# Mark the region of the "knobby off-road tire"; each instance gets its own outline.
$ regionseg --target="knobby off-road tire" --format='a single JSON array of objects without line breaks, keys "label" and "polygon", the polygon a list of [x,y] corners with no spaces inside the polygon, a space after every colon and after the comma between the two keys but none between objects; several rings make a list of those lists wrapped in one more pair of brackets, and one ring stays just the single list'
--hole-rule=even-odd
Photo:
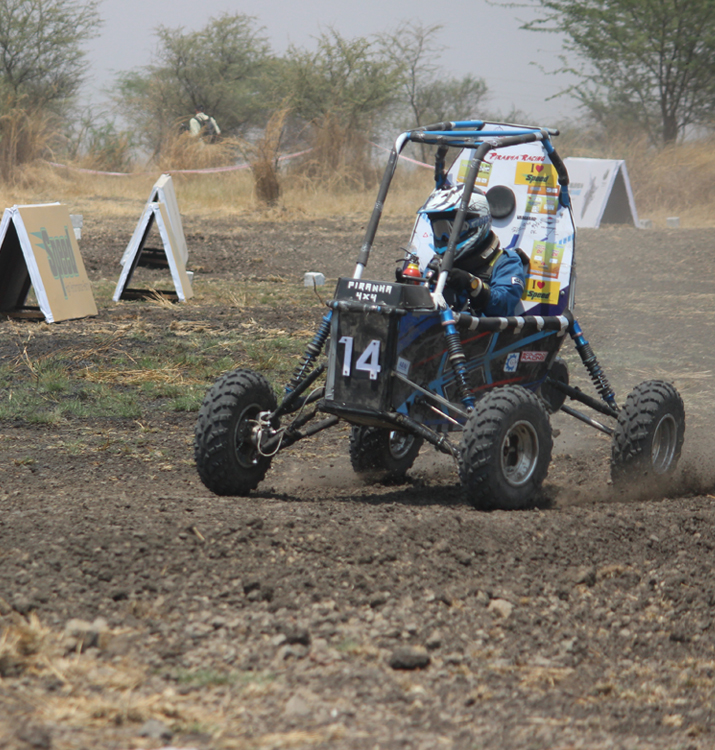
[{"label": "knobby off-road tire", "polygon": [[685,417],[683,401],[673,384],[662,381],[654,380],[641,383],[629,394],[623,409],[619,415],[612,442],[611,473],[614,484],[624,484],[628,482],[656,482],[672,473],[676,468],[681,452],[684,439]]},{"label": "knobby off-road tire", "polygon": [[350,459],[354,471],[366,478],[378,481],[393,482],[402,480],[413,464],[423,443],[422,439],[404,432],[362,425],[353,425],[350,437]]},{"label": "knobby off-road tire", "polygon": [[529,507],[540,497],[542,484],[547,475],[553,444],[552,434],[548,415],[541,399],[533,393],[520,386],[504,386],[490,391],[477,403],[464,428],[460,450],[459,473],[467,498],[475,508],[482,510],[504,509],[509,510]]},{"label": "knobby off-road tire", "polygon": [[271,463],[271,458],[260,454],[250,438],[260,412],[273,411],[277,404],[272,388],[264,377],[250,370],[237,370],[226,374],[217,380],[208,392],[201,407],[195,429],[194,453],[196,466],[201,480],[208,489],[219,495],[246,495],[255,488],[264,477]]}]

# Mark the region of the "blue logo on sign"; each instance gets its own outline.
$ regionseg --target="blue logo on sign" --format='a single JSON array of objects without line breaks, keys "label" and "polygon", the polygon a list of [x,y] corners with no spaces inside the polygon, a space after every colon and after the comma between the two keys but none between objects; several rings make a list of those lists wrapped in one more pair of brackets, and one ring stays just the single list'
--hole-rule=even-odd
[{"label": "blue logo on sign", "polygon": [[504,366],[504,372],[510,373],[514,373],[517,369],[519,361],[520,355],[517,351],[509,354],[506,359]]}]

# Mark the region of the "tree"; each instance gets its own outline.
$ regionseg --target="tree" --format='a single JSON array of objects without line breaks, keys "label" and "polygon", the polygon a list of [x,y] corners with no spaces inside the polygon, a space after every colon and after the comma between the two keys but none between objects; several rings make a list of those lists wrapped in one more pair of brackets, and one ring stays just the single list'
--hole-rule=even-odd
[{"label": "tree", "polygon": [[134,125],[144,143],[156,153],[160,151],[165,139],[180,119],[188,120],[198,104],[204,106],[207,112],[216,118],[224,134],[243,132],[266,117],[266,103],[260,94],[267,86],[260,80],[266,73],[271,57],[270,48],[254,18],[240,13],[225,14],[213,19],[202,29],[192,32],[164,27],[157,28],[158,47],[151,65],[119,75],[116,99],[121,105],[125,115]]},{"label": "tree", "polygon": [[[401,107],[397,107],[392,119],[396,127],[401,130],[443,121],[471,119],[477,117],[488,95],[488,87],[483,79],[468,75],[460,79],[445,75],[439,64],[441,53],[444,48],[435,41],[442,25],[424,26],[418,22],[411,21],[402,24],[393,32],[381,34],[380,41],[385,54],[401,71],[399,87]],[[427,161],[430,148],[420,143],[422,161]]]},{"label": "tree", "polygon": [[598,121],[607,122],[609,118],[625,118],[644,128],[654,142],[673,143],[691,125],[709,123],[715,113],[715,0],[539,0],[540,7],[546,11],[546,16],[524,24],[522,28],[541,31],[556,31],[565,34],[563,72],[574,72],[581,80],[570,91]]},{"label": "tree", "polygon": [[84,80],[88,68],[82,44],[97,34],[100,23],[96,0],[0,0],[0,174],[5,181],[13,179],[18,166],[41,156],[51,141],[55,140],[60,129],[59,119],[67,115]]},{"label": "tree", "polygon": [[481,110],[488,95],[488,89],[484,80],[468,74],[461,78],[446,77],[424,84],[420,91],[421,108],[422,114],[420,124],[429,124],[435,122],[450,121],[479,118]]},{"label": "tree", "polygon": [[395,100],[400,73],[399,67],[383,55],[376,41],[362,37],[347,40],[335,30],[331,29],[318,37],[316,51],[307,51],[291,47],[284,59],[274,96],[289,96],[288,100],[295,114],[309,124],[313,148],[312,163],[322,174],[336,174],[350,164],[353,177],[364,177],[369,162],[370,142],[377,121]]},{"label": "tree", "polygon": [[99,0],[0,0],[0,87],[4,110],[21,106],[26,109],[51,109],[63,115],[84,81],[88,66],[82,44],[97,35],[101,21],[97,9]]},{"label": "tree", "polygon": [[436,43],[436,36],[443,27],[439,25],[425,26],[418,22],[411,21],[402,24],[393,32],[381,35],[380,39],[386,54],[401,70],[400,86],[403,100],[410,114],[408,122],[403,123],[403,127],[412,127],[441,121],[476,118],[487,97],[488,89],[485,81],[470,74],[460,78],[445,75],[438,62],[444,47]]}]

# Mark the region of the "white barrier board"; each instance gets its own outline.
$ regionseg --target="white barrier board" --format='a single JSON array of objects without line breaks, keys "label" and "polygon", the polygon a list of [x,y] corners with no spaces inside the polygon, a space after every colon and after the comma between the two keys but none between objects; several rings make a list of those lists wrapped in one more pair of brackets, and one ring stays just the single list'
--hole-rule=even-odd
[{"label": "white barrier board", "polygon": [[79,250],[68,208],[58,203],[28,206],[15,206],[5,209],[0,226],[0,312],[23,311],[30,286],[34,291],[40,311],[48,323],[97,315],[97,310],[92,291]]},{"label": "white barrier board", "polygon": [[136,268],[149,232],[156,221],[174,286],[179,300],[185,301],[193,296],[192,285],[187,275],[184,261],[180,253],[166,207],[161,202],[148,203],[127,248],[119,280],[112,300],[117,301],[123,297],[128,290],[128,285]]},{"label": "white barrier board", "polygon": [[[177,200],[171,176],[163,173],[152,188],[147,206],[153,203],[160,203],[164,205],[173,234],[175,246],[185,266],[188,261],[188,250],[184,234],[182,222]],[[138,225],[120,261],[122,266],[131,253],[136,234],[140,229],[140,225]]]},{"label": "white barrier board", "polygon": [[602,224],[633,224],[636,228],[640,226],[625,161],[601,159],[568,157],[564,159],[570,180],[569,189],[573,204],[574,221],[577,228],[597,228]]}]

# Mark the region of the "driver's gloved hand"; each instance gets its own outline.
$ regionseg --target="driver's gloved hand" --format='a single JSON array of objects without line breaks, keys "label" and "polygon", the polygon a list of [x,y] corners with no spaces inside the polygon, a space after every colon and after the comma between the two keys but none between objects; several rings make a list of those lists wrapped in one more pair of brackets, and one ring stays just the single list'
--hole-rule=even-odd
[{"label": "driver's gloved hand", "polygon": [[480,310],[488,304],[491,294],[488,284],[464,270],[460,269],[451,269],[448,279],[449,285],[457,291],[462,291],[467,293],[470,298],[470,307],[476,311]]},{"label": "driver's gloved hand", "polygon": [[481,283],[481,281],[466,271],[461,269],[453,268],[450,272],[448,278],[448,285],[457,291],[464,291],[470,293],[471,291],[473,282],[477,282]]}]

